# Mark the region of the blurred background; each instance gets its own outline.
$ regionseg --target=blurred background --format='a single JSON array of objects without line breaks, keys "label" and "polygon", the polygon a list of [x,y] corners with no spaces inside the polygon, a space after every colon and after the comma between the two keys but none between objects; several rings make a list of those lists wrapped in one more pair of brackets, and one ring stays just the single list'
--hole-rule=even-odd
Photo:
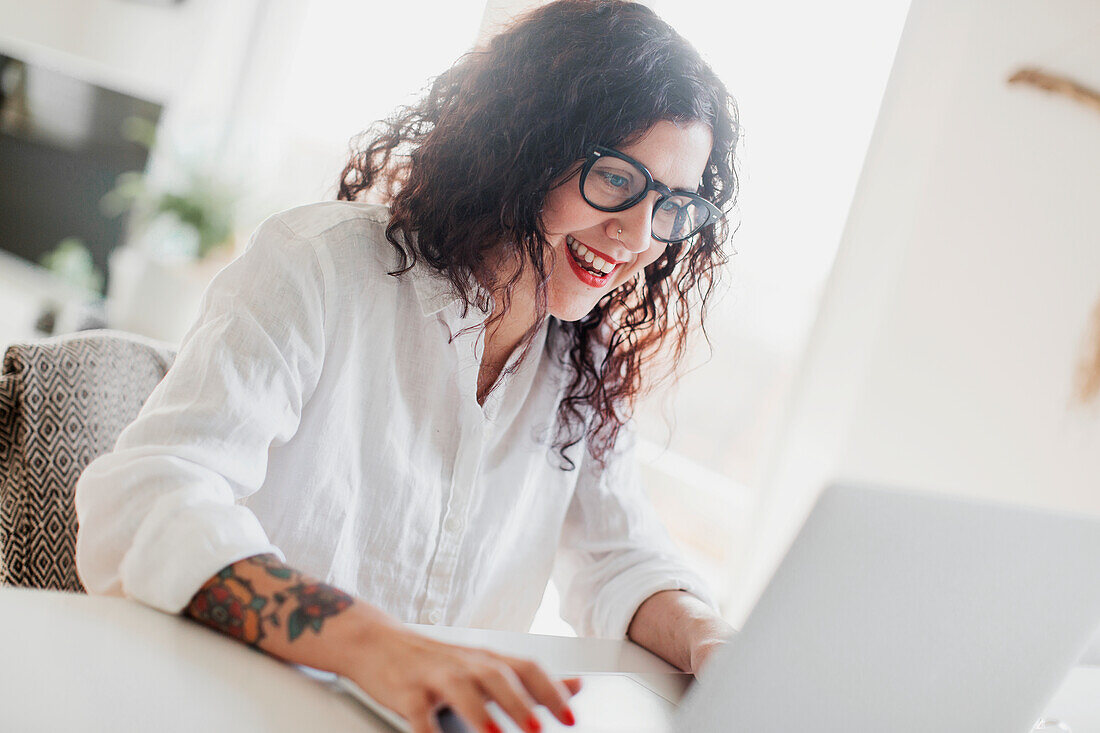
[{"label": "blurred background", "polygon": [[[431,78],[536,0],[428,0],[418,3],[366,3],[355,0],[37,0],[33,3],[0,0],[0,312],[0,344],[104,325],[176,342],[189,327],[205,283],[243,247],[256,224],[280,209],[332,197],[353,136],[417,96]],[[806,497],[784,496],[777,460],[800,466],[798,420],[816,387],[805,382],[806,359],[823,359],[807,340],[824,305],[823,294],[847,223],[857,187],[869,151],[910,4],[907,0],[846,0],[825,4],[804,0],[648,0],[650,5],[703,53],[739,101],[742,122],[741,189],[732,258],[708,326],[711,345],[698,341],[689,372],[675,389],[652,397],[641,409],[647,490],[677,542],[718,591],[726,617],[738,624],[766,573],[760,528],[794,523]],[[938,27],[965,47],[1035,32],[1035,20],[976,1],[955,12],[948,3],[925,2],[918,29]],[[915,96],[897,96],[888,110],[894,115],[924,115],[911,138],[892,143],[911,152],[905,164],[927,176],[860,184],[897,195],[952,190],[919,162],[933,140],[947,140],[940,104],[919,105]],[[1037,3],[1013,2],[1052,21],[1046,39],[1011,62],[1054,60],[1082,66],[1096,14],[1060,1],[1039,12]],[[906,89],[935,88],[939,100],[957,100],[968,94],[925,36],[906,68],[936,68],[939,76]],[[862,259],[868,280],[879,284],[878,295],[830,321],[854,320],[888,301],[891,281]],[[1035,154],[1036,137],[1057,140],[1060,128],[1033,134],[1048,117],[1039,111],[1018,134],[1021,155]],[[532,632],[573,634],[558,617],[552,585]],[[1079,343],[1090,293],[1076,301],[1064,341]],[[975,221],[1019,215],[1002,198],[973,213]],[[1047,154],[1055,182],[1066,168],[1095,171],[1095,165]],[[888,233],[862,235],[865,248],[901,241]],[[973,146],[936,150],[937,160],[963,159]],[[851,435],[883,424],[869,418],[836,434]],[[1069,123],[1086,130],[1093,122],[1083,107]],[[970,64],[969,52],[944,54],[951,64]],[[889,474],[870,469],[847,471],[864,477]],[[796,394],[803,408],[792,419],[790,403]],[[927,402],[930,393],[917,391],[909,399]],[[1075,12],[1091,22],[1075,27]],[[1004,94],[1004,77],[990,84]],[[949,241],[926,231],[927,241]]]}]

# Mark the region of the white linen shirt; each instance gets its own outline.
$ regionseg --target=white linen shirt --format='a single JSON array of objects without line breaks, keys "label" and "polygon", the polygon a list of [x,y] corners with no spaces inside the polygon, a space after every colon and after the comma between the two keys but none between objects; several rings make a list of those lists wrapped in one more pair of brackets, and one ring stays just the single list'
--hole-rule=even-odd
[{"label": "white linen shirt", "polygon": [[486,313],[472,306],[465,317],[447,281],[422,263],[401,278],[388,275],[400,260],[384,235],[387,207],[328,201],[293,209],[264,221],[241,256],[216,275],[168,373],[111,451],[90,463],[76,486],[78,572],[89,592],[127,596],[168,612],[181,612],[201,585],[226,565],[259,553],[274,553],[289,564],[378,606],[401,621],[528,631],[551,576],[561,592],[561,615],[582,636],[623,638],[636,608],[650,595],[664,589],[685,589],[718,610],[706,583],[687,566],[641,490],[631,428],[624,429],[605,470],[599,470],[580,443],[571,454],[578,467],[562,471],[545,441],[562,397],[564,369],[547,348],[548,319],[528,357],[489,394],[482,408],[475,398]]}]

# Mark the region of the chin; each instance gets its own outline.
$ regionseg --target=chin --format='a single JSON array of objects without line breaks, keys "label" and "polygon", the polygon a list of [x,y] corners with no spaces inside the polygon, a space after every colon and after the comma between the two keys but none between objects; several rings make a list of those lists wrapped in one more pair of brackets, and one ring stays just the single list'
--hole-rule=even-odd
[{"label": "chin", "polygon": [[585,317],[591,312],[592,308],[576,305],[556,306],[552,305],[549,309],[549,314],[561,321],[566,322],[572,322],[577,321]]},{"label": "chin", "polygon": [[561,321],[570,322],[577,321],[589,315],[595,306],[599,299],[594,297],[593,294],[572,292],[568,288],[564,293],[560,289],[555,293],[552,289],[548,296],[548,313]]}]

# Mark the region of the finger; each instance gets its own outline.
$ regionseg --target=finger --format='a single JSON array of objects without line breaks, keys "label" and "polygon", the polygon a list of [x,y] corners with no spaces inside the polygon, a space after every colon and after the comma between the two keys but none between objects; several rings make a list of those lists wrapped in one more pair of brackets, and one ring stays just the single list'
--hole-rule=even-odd
[{"label": "finger", "polygon": [[410,725],[412,733],[440,733],[440,729],[436,722],[435,715],[436,706],[433,702],[432,697],[425,693],[415,697],[405,710],[405,716]]},{"label": "finger", "polygon": [[565,684],[571,695],[575,695],[583,688],[583,683],[581,678],[568,678],[560,680]]},{"label": "finger", "polygon": [[516,723],[521,729],[535,733],[542,728],[534,711],[538,703],[527,692],[518,676],[510,666],[503,662],[483,667],[477,674],[483,689]]},{"label": "finger", "polygon": [[531,660],[520,658],[508,658],[508,662],[519,677],[526,688],[538,702],[544,705],[562,722],[567,725],[573,725],[575,720],[572,712],[566,703],[572,694],[563,682],[551,678],[538,664]]},{"label": "finger", "polygon": [[435,690],[459,716],[475,731],[487,733],[500,733],[500,729],[490,716],[486,708],[486,696],[479,685],[467,670],[460,674],[453,675],[447,680],[446,689]]},{"label": "finger", "polygon": [[442,733],[441,729],[436,722],[434,713],[429,713],[413,719],[409,719],[410,726],[412,733]]}]

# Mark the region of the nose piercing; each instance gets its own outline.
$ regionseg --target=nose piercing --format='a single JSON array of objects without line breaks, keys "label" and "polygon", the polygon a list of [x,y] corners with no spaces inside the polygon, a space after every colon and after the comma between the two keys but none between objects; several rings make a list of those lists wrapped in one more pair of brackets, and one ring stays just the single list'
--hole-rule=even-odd
[{"label": "nose piercing", "polygon": [[617,240],[621,242],[621,240],[620,238],[623,230],[620,228],[618,228],[618,234],[616,238]]}]

